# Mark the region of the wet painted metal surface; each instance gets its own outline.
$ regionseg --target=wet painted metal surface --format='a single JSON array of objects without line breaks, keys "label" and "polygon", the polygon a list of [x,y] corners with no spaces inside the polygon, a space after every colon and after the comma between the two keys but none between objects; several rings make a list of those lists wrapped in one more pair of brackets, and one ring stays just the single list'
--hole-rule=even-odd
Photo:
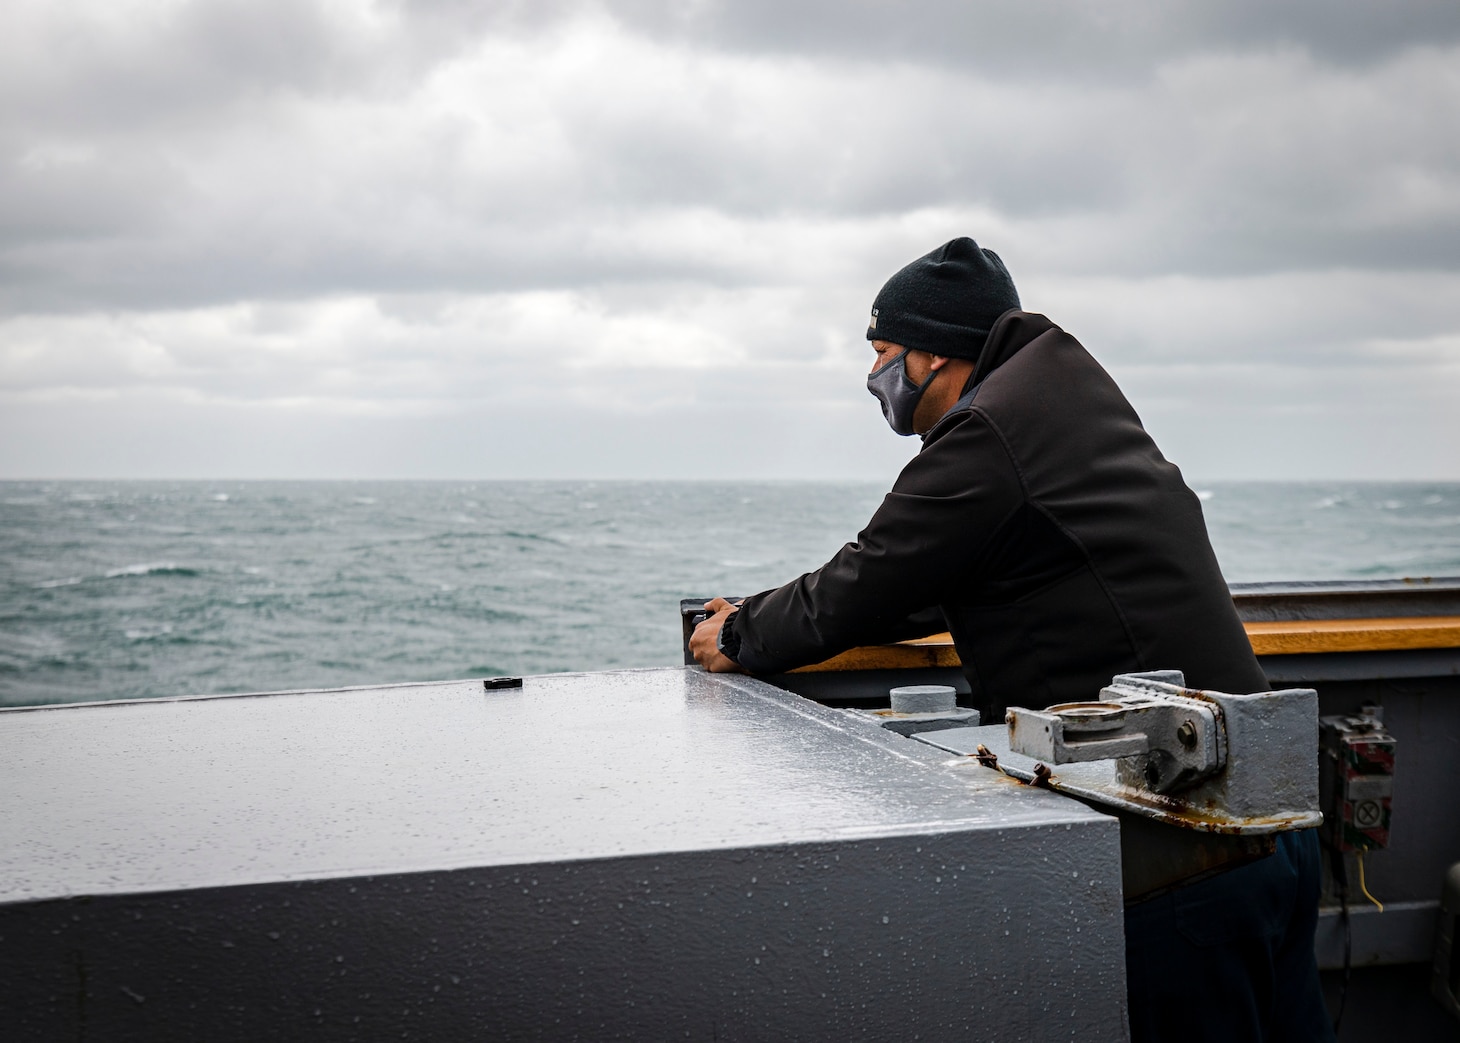
[{"label": "wet painted metal surface", "polygon": [[1460,577],[1419,577],[1402,579],[1237,583],[1230,586],[1238,616],[1245,622],[1346,619],[1389,616],[1428,617],[1454,615],[1460,607]]},{"label": "wet painted metal surface", "polygon": [[1117,822],[1052,793],[1017,792],[994,774],[950,767],[945,753],[756,681],[676,669],[528,678],[521,689],[484,692],[480,681],[314,693],[66,707],[0,713],[1,780],[0,847],[0,1011],[11,1039],[135,1036],[158,1039],[453,1037],[823,1038],[940,1036],[1124,1038],[1124,976]]}]

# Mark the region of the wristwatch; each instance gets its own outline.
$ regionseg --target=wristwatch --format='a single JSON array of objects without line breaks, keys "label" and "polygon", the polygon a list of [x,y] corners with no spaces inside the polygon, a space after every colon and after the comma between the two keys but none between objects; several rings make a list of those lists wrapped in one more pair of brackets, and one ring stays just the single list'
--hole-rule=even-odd
[{"label": "wristwatch", "polygon": [[741,642],[735,631],[734,623],[739,611],[732,611],[727,617],[720,630],[717,637],[717,647],[720,653],[733,661],[737,661],[740,652]]}]

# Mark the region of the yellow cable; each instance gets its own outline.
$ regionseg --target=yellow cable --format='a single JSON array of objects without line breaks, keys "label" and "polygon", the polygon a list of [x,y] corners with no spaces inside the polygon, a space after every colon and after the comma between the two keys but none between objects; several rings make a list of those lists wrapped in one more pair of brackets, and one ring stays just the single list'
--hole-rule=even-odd
[{"label": "yellow cable", "polygon": [[1358,872],[1360,888],[1364,896],[1382,913],[1385,910],[1383,904],[1376,899],[1368,890],[1365,882],[1364,869],[1363,850],[1358,850],[1357,855]]}]

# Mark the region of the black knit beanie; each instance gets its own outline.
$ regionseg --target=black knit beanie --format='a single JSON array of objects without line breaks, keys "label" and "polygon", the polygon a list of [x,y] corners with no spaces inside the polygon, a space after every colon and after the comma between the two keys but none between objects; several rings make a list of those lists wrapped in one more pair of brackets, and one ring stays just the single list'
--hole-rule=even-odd
[{"label": "black knit beanie", "polygon": [[951,241],[907,265],[888,280],[875,299],[866,339],[881,340],[943,356],[976,359],[996,318],[1021,304],[1009,273],[998,255],[964,236]]}]

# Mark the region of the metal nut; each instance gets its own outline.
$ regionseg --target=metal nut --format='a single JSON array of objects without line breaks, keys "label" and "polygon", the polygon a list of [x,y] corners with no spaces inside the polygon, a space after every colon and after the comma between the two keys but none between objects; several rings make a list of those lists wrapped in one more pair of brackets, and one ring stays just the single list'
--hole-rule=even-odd
[{"label": "metal nut", "polygon": [[1198,738],[1196,727],[1192,721],[1186,720],[1178,729],[1176,734],[1178,740],[1182,746],[1189,750],[1194,749],[1197,744]]}]

